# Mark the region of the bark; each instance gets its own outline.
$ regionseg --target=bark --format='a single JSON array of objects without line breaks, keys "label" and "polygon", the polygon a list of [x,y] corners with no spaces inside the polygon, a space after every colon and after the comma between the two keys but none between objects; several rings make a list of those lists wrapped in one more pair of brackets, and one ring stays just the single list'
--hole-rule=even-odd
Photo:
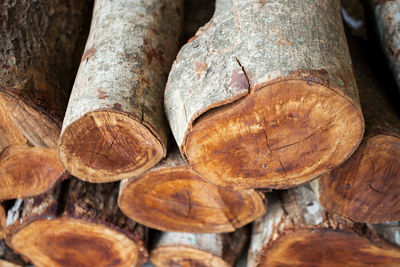
[{"label": "bark", "polygon": [[189,233],[167,232],[162,232],[160,238],[151,253],[150,258],[153,264],[158,267],[167,266],[182,266],[211,267],[224,267],[233,266],[240,255],[248,239],[248,228],[241,228],[230,234],[199,234]]},{"label": "bark", "polygon": [[372,265],[387,266],[398,266],[400,262],[400,249],[390,244],[365,225],[353,223],[340,217],[331,214],[322,208],[309,184],[294,189],[282,192],[281,195],[270,196],[270,204],[268,212],[263,218],[254,222],[252,236],[248,258],[248,266],[356,266],[368,266]]},{"label": "bark", "polygon": [[367,3],[372,10],[374,15],[377,31],[380,41],[382,47],[385,55],[391,68],[399,90],[400,90],[400,21],[399,15],[400,9],[400,0],[366,0]]},{"label": "bark", "polygon": [[138,0],[132,1],[122,0],[116,1],[100,0],[95,3],[90,33],[71,95],[63,124],[59,150],[61,160],[68,171],[81,179],[93,182],[108,182],[128,178],[142,173],[153,166],[166,155],[167,137],[167,126],[163,109],[163,94],[167,74],[178,49],[182,15],[182,0],[154,0],[148,1]]},{"label": "bark", "polygon": [[319,180],[320,202],[326,209],[357,222],[378,223],[389,221],[400,221],[400,183],[399,179],[400,175],[400,120],[393,109],[385,98],[381,87],[364,58],[360,48],[361,43],[349,37],[355,72],[358,84],[362,109],[364,114],[366,127],[364,137],[360,146],[357,150],[348,160],[328,174],[322,176]]},{"label": "bark", "polygon": [[167,116],[176,141],[190,166],[216,185],[238,188],[285,188],[298,185],[314,178],[337,166],[352,154],[361,140],[364,126],[349,55],[340,15],[340,2],[335,0],[323,1],[278,0],[268,1],[244,0],[217,0],[215,13],[211,21],[198,31],[197,36],[182,48],[171,70],[165,94],[165,104]]},{"label": "bark", "polygon": [[145,260],[147,252],[144,246],[145,238],[145,231],[144,227],[127,218],[116,208],[117,202],[118,184],[88,184],[73,178],[69,184],[65,184],[46,194],[25,200],[21,206],[22,200],[15,206],[13,215],[8,217],[8,228],[6,241],[13,249],[30,260],[34,264],[38,266],[139,266]]},{"label": "bark", "polygon": [[169,151],[168,156],[150,170],[144,174],[121,182],[118,203],[122,211],[130,218],[144,225],[163,231],[171,231],[205,233],[217,233],[234,231],[264,214],[266,210],[264,195],[252,190],[235,191],[216,187],[186,165],[177,147],[175,146]]},{"label": "bark", "polygon": [[69,1],[23,1],[3,1],[0,5],[0,33],[2,37],[0,41],[0,141],[0,199],[7,199],[32,196],[44,192],[58,180],[64,171],[62,165],[57,156],[57,146],[62,120],[65,110],[72,80],[79,62],[79,55],[83,49],[84,41],[88,29],[85,24],[90,16],[90,1],[73,0]]}]

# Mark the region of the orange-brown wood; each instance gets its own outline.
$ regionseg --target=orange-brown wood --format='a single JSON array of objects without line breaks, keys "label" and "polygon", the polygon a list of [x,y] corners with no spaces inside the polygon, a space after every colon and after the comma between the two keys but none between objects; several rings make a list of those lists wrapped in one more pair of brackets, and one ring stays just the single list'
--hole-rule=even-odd
[{"label": "orange-brown wood", "polygon": [[4,238],[5,237],[6,219],[6,214],[3,206],[1,204],[0,206],[0,240]]},{"label": "orange-brown wood", "polygon": [[70,181],[66,181],[49,193],[26,199],[21,207],[15,207],[15,213],[8,227],[6,242],[16,251],[31,261],[34,265],[41,266],[138,266],[145,260],[147,253],[144,246],[146,230],[140,225],[125,217],[116,206],[117,202],[118,184],[91,184],[80,181],[74,178]]},{"label": "orange-brown wood", "polygon": [[263,215],[266,211],[264,195],[252,190],[246,190],[236,191],[217,187],[206,180],[200,175],[186,166],[176,145],[170,151],[166,158],[145,174],[121,182],[118,204],[122,211],[130,218],[149,227],[164,231],[171,231],[205,233],[213,233],[230,232],[235,230]]}]

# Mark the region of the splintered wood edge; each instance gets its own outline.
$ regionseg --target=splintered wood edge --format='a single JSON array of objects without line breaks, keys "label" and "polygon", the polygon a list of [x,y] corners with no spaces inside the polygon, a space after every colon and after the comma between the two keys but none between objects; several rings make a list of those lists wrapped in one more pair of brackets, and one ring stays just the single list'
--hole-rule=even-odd
[{"label": "splintered wood edge", "polygon": [[378,135],[364,140],[356,152],[344,163],[339,167],[328,174],[324,175],[319,179],[320,195],[320,203],[327,209],[342,216],[358,222],[373,223],[380,223],[388,221],[400,221],[400,207],[398,204],[400,201],[400,137],[389,135]]},{"label": "splintered wood edge", "polygon": [[263,197],[253,190],[236,191],[219,188],[206,181],[198,174],[187,167],[170,167],[148,172],[137,178],[124,182],[119,195],[118,204],[123,213],[135,221],[147,226],[163,231],[170,231],[204,233],[216,233],[231,232],[265,214],[266,210]]},{"label": "splintered wood edge", "polygon": [[132,240],[123,234],[103,225],[65,217],[50,220],[44,219],[35,220],[22,228],[11,237],[9,243],[13,249],[30,260],[35,266],[89,266],[124,266],[129,267],[134,266],[138,263],[139,257],[139,249],[137,244]]},{"label": "splintered wood edge", "polygon": [[280,237],[268,246],[264,247],[258,259],[257,267],[270,266],[291,266],[295,265],[320,266],[343,266],[341,265],[356,266],[376,265],[385,266],[398,266],[400,263],[400,249],[389,246],[376,245],[369,240],[354,233],[341,230],[314,228],[316,229],[301,229],[287,232]]},{"label": "splintered wood edge", "polygon": [[29,147],[25,145],[12,145],[3,150],[0,155],[0,200],[18,198],[24,198],[40,194],[51,188],[56,182],[60,180],[65,170],[58,157],[57,150],[55,149],[36,147]]},{"label": "splintered wood edge", "polygon": [[330,170],[337,166],[350,156],[361,141],[364,130],[364,122],[360,106],[354,101],[339,91],[316,82],[297,79],[290,79],[269,84],[230,104],[210,110],[194,121],[186,134],[186,139],[181,149],[191,167],[216,185],[238,189],[257,188],[273,188],[280,189],[292,187],[305,183]]},{"label": "splintered wood edge", "polygon": [[116,112],[112,110],[99,110],[86,114],[82,117],[66,127],[61,136],[59,148],[59,152],[60,158],[67,170],[73,175],[83,180],[90,182],[111,182],[139,175],[153,166],[165,156],[166,152],[165,146],[151,129],[134,118],[122,113]]},{"label": "splintered wood edge", "polygon": [[150,261],[158,267],[175,266],[185,266],[208,267],[229,267],[230,265],[221,258],[210,253],[194,248],[183,246],[177,245],[175,246],[161,246],[153,250],[150,255]]}]

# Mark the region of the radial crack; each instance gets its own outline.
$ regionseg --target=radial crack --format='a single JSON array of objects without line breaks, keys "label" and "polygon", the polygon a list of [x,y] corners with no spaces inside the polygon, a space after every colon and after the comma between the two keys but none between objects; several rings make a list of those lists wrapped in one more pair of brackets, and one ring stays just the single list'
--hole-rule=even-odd
[{"label": "radial crack", "polygon": [[243,66],[237,57],[235,57],[236,62],[237,62],[245,76],[246,80],[247,80],[248,88],[249,93],[252,92],[252,88],[251,87],[249,78]]}]

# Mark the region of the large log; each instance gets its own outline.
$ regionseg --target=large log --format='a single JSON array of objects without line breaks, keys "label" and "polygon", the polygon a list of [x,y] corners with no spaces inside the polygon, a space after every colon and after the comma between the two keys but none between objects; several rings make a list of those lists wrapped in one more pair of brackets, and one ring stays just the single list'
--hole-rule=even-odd
[{"label": "large log", "polygon": [[164,231],[171,231],[205,233],[213,233],[230,232],[235,230],[263,215],[266,210],[263,195],[251,189],[247,190],[237,191],[219,188],[208,182],[200,175],[186,165],[176,145],[168,153],[167,157],[150,170],[144,174],[121,182],[118,204],[122,211],[133,220],[150,227]]},{"label": "large log", "polygon": [[190,166],[216,185],[238,188],[285,188],[299,185],[332,169],[349,157],[361,141],[364,125],[347,45],[340,16],[340,4],[339,0],[319,1],[283,0],[269,1],[247,0],[217,0],[214,16],[180,52],[171,70],[165,94],[165,104],[167,116],[176,141]]},{"label": "large log", "polygon": [[322,176],[319,180],[320,195],[319,199],[322,205],[327,209],[357,222],[378,223],[389,221],[400,221],[400,215],[400,119],[384,96],[380,85],[365,60],[361,51],[361,42],[349,37],[355,72],[358,84],[361,103],[366,125],[364,137],[360,146],[357,150],[348,160],[328,174]]},{"label": "large log", "polygon": [[95,4],[90,32],[65,116],[59,148],[61,161],[69,172],[81,179],[93,182],[106,182],[118,180],[140,174],[153,166],[166,155],[167,137],[167,127],[163,107],[163,93],[169,69],[178,49],[182,15],[182,0],[167,0],[135,1],[121,0],[116,1],[98,0]]},{"label": "large log", "polygon": [[400,0],[392,0],[388,1],[376,0],[364,0],[369,6],[374,16],[377,30],[377,33],[379,37],[382,48],[391,68],[399,90],[400,92],[400,33],[399,20],[400,4]]},{"label": "large log", "polygon": [[144,227],[134,222],[123,215],[117,207],[118,184],[88,184],[73,178],[67,189],[65,184],[46,194],[25,200],[21,206],[22,200],[14,206],[15,213],[9,219],[6,240],[9,246],[38,266],[139,266],[145,259],[147,254],[144,245],[145,231]]},{"label": "large log", "polygon": [[3,1],[0,5],[0,75],[0,175],[0,199],[5,199],[30,196],[41,193],[49,188],[64,172],[62,165],[57,156],[57,145],[61,127],[61,123],[66,107],[72,80],[78,67],[79,57],[84,45],[84,40],[87,35],[88,29],[85,25],[90,17],[91,1],[74,0],[70,1],[52,1],[48,0],[34,1],[23,0],[19,1]]},{"label": "large log", "polygon": [[158,267],[188,266],[205,267],[228,267],[234,265],[241,253],[248,239],[248,228],[241,228],[230,234],[199,234],[189,233],[167,232],[162,233],[150,255],[150,260]]},{"label": "large log", "polygon": [[305,185],[284,192],[279,196],[270,196],[269,210],[263,218],[255,221],[253,228],[252,238],[248,258],[248,267],[260,266],[369,266],[373,265],[380,266],[398,266],[400,262],[400,248],[394,246],[387,242],[372,230],[364,225],[355,224],[340,217],[331,214],[322,208],[318,201],[317,197],[309,185]]}]

